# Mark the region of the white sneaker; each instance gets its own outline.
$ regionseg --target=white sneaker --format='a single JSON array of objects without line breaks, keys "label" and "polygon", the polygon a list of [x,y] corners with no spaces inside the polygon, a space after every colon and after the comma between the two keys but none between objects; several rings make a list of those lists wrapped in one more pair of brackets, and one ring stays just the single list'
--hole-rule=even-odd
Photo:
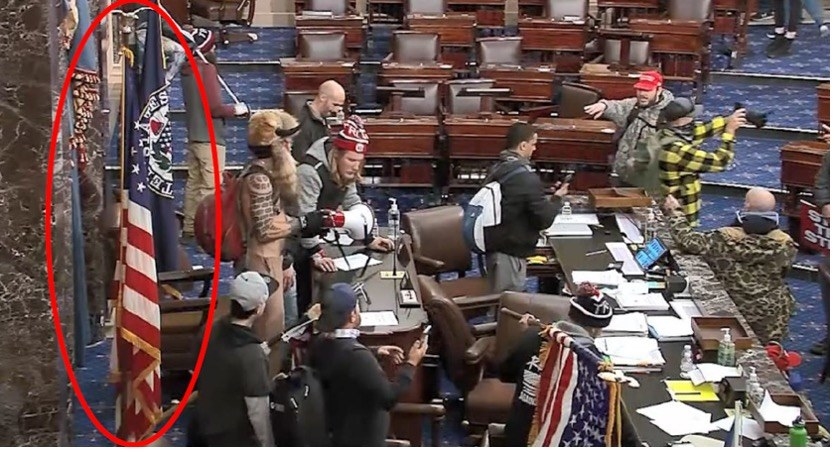
[{"label": "white sneaker", "polygon": [[821,37],[828,37],[830,33],[829,27],[830,26],[826,24],[819,26],[819,32]]}]

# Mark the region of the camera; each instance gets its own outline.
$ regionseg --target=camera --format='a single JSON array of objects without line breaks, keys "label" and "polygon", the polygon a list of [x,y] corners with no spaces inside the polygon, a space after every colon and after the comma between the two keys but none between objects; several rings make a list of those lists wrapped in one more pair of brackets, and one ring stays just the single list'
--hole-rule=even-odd
[{"label": "camera", "polygon": [[[746,113],[745,120],[757,128],[762,128],[767,124],[769,112],[764,113],[751,110],[747,110]],[[736,102],[734,106],[734,111],[745,108],[742,103]]]}]

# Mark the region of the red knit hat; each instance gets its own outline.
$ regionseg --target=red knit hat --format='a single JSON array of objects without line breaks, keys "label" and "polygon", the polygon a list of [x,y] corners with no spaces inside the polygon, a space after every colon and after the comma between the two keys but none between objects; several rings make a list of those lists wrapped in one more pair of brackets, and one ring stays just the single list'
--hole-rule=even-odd
[{"label": "red knit hat", "polygon": [[355,115],[352,115],[344,121],[342,129],[333,139],[333,143],[336,148],[347,151],[352,151],[361,154],[365,154],[368,150],[369,138],[365,130],[364,123],[361,118]]}]

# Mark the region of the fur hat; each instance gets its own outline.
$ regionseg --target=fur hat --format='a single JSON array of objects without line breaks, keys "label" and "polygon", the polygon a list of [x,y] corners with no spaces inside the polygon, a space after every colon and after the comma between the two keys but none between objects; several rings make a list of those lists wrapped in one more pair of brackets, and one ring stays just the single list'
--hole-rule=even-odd
[{"label": "fur hat", "polygon": [[333,138],[333,143],[336,148],[347,151],[352,151],[361,154],[365,154],[368,150],[369,138],[365,129],[363,120],[356,115],[352,115],[344,121],[341,131]]},{"label": "fur hat", "polygon": [[248,128],[248,146],[251,148],[270,146],[280,137],[287,137],[291,136],[297,132],[299,128],[299,124],[298,120],[286,111],[278,109],[260,110],[253,113],[249,119]]},{"label": "fur hat", "polygon": [[573,319],[581,324],[581,326],[603,328],[609,325],[613,316],[613,310],[603,294],[594,286],[587,282],[582,282],[577,289],[575,296],[571,298],[570,303],[569,316]]}]

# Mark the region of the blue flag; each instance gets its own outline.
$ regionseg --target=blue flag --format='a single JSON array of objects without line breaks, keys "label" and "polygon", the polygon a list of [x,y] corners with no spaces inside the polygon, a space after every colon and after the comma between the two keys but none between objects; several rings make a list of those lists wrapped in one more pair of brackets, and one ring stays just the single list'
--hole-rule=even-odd
[{"label": "blue flag", "polygon": [[141,80],[139,84],[140,114],[135,124],[140,152],[146,157],[148,169],[146,187],[152,192],[149,209],[152,213],[157,270],[161,272],[178,270],[178,245],[179,227],[174,208],[172,162],[172,136],[169,115],[169,85],[166,81],[162,45],[161,18],[156,12],[150,12],[143,56]]}]

